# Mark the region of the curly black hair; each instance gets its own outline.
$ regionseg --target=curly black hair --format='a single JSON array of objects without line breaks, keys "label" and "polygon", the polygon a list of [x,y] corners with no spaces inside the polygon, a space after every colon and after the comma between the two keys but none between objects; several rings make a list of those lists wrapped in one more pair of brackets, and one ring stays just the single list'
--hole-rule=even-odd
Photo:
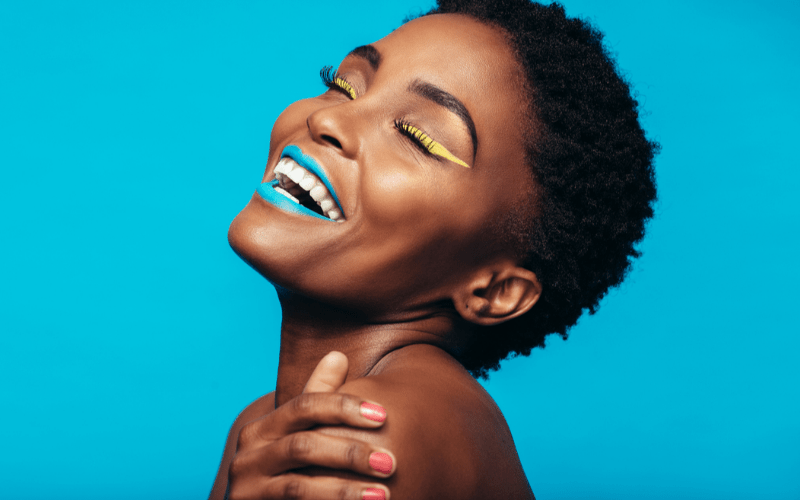
[{"label": "curly black hair", "polygon": [[[593,314],[604,295],[623,280],[630,268],[632,259],[640,255],[634,245],[643,238],[646,223],[652,216],[656,192],[653,161],[660,145],[647,139],[639,121],[638,103],[602,42],[603,34],[584,20],[567,17],[563,6],[557,3],[545,5],[527,0],[439,0],[436,8],[422,15],[451,13],[467,15],[503,32],[527,79],[530,121],[526,152],[536,191],[533,205],[525,208],[530,217],[511,216],[500,225],[523,245],[524,266],[535,273],[544,288],[539,301],[527,314],[496,326],[484,328],[457,358],[475,378],[486,378],[509,354],[528,356],[534,347],[544,347],[545,336],[557,332],[563,339],[585,310]],[[523,227],[518,223],[522,219],[531,221]]]}]

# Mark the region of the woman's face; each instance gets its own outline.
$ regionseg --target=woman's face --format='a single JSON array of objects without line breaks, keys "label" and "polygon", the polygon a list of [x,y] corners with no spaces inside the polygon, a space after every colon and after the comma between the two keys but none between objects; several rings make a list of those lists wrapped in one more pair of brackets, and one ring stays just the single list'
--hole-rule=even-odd
[{"label": "woman's face", "polygon": [[[528,106],[521,89],[518,67],[500,32],[460,15],[434,15],[411,21],[384,38],[345,57],[325,94],[289,105],[273,126],[269,159],[261,188],[230,226],[229,241],[240,256],[276,285],[341,307],[353,308],[376,316],[391,317],[451,298],[452,290],[466,279],[470,271],[494,259],[514,255],[497,242],[496,222],[516,204],[525,201],[531,186],[524,159],[523,138],[524,110]],[[285,154],[318,176],[305,181],[328,184],[338,200],[344,219],[338,222],[310,214],[267,183],[276,179],[276,166]],[[288,189],[304,201],[298,185]],[[285,159],[283,168],[294,169],[298,165]]]}]

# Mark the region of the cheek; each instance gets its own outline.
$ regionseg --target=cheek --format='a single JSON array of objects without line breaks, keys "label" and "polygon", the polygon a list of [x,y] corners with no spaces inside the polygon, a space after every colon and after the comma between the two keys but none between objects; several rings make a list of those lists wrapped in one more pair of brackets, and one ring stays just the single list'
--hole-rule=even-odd
[{"label": "cheek", "polygon": [[[404,167],[378,169],[363,178],[363,207],[364,220],[370,226],[366,233],[377,236],[372,241],[379,241],[383,251],[375,252],[376,255],[392,255],[397,258],[421,259],[452,258],[460,247],[456,242],[472,241],[485,222],[485,207],[469,203],[470,184],[436,172],[433,167],[413,165]],[[396,252],[387,252],[387,248],[394,248]]]},{"label": "cheek", "polygon": [[440,166],[433,164],[419,163],[414,159],[401,157],[392,149],[370,158],[360,178],[364,218],[377,225],[395,227],[412,226],[419,232],[430,226],[446,226],[453,221],[448,221],[449,215],[456,211],[460,199],[457,193],[466,187],[458,179],[448,175]]},{"label": "cheek", "polygon": [[384,226],[390,226],[401,225],[410,218],[415,219],[417,223],[424,219],[424,215],[430,210],[431,201],[427,187],[429,180],[408,170],[396,168],[382,168],[376,172],[369,175],[364,181],[364,190],[363,203],[366,216],[377,224]]},{"label": "cheek", "polygon": [[270,139],[270,152],[271,154],[289,138],[301,131],[307,130],[306,118],[319,107],[315,102],[315,97],[298,101],[287,107],[279,116],[276,120],[272,128]]}]

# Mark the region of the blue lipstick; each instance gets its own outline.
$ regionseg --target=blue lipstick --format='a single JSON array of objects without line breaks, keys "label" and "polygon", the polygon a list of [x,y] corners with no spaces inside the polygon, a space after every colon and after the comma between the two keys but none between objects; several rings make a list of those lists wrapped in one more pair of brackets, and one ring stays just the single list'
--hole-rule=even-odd
[{"label": "blue lipstick", "polygon": [[333,222],[332,220],[313,211],[277,192],[274,188],[279,185],[278,179],[261,184],[257,189],[258,194],[265,200],[275,206],[287,212],[294,213],[301,215],[307,215],[328,221]]},{"label": "blue lipstick", "polygon": [[[335,222],[333,220],[317,213],[287,197],[275,190],[279,185],[279,181],[276,179],[263,183],[257,189],[258,194],[265,200],[271,204],[287,212],[311,216],[328,221]],[[323,170],[313,158],[303,153],[301,149],[293,144],[285,148],[281,154],[281,158],[289,157],[302,167],[319,178],[330,194],[337,206],[340,212],[344,215],[339,199],[332,185]]]},{"label": "blue lipstick", "polygon": [[299,165],[315,175],[321,180],[333,198],[340,211],[344,214],[338,197],[333,187],[322,168],[319,165],[313,158],[303,153],[299,147],[294,145],[289,145],[282,151],[281,158],[289,157],[298,163]]}]

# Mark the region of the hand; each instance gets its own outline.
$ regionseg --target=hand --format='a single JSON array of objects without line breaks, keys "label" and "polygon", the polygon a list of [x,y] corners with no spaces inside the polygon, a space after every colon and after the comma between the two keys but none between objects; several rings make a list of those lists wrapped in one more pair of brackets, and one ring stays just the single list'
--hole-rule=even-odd
[{"label": "hand", "polygon": [[229,469],[226,500],[286,499],[341,500],[376,500],[389,498],[389,490],[385,485],[375,482],[362,482],[331,477],[311,477],[289,471],[311,465],[352,471],[369,477],[390,478],[396,467],[396,459],[389,451],[365,442],[346,438],[329,436],[310,430],[314,426],[339,424],[352,427],[371,429],[381,427],[386,417],[385,410],[380,406],[353,396],[334,392],[345,382],[348,366],[347,356],[338,352],[331,352],[322,359],[314,370],[301,395],[261,418],[245,425],[240,431],[235,455]]}]

